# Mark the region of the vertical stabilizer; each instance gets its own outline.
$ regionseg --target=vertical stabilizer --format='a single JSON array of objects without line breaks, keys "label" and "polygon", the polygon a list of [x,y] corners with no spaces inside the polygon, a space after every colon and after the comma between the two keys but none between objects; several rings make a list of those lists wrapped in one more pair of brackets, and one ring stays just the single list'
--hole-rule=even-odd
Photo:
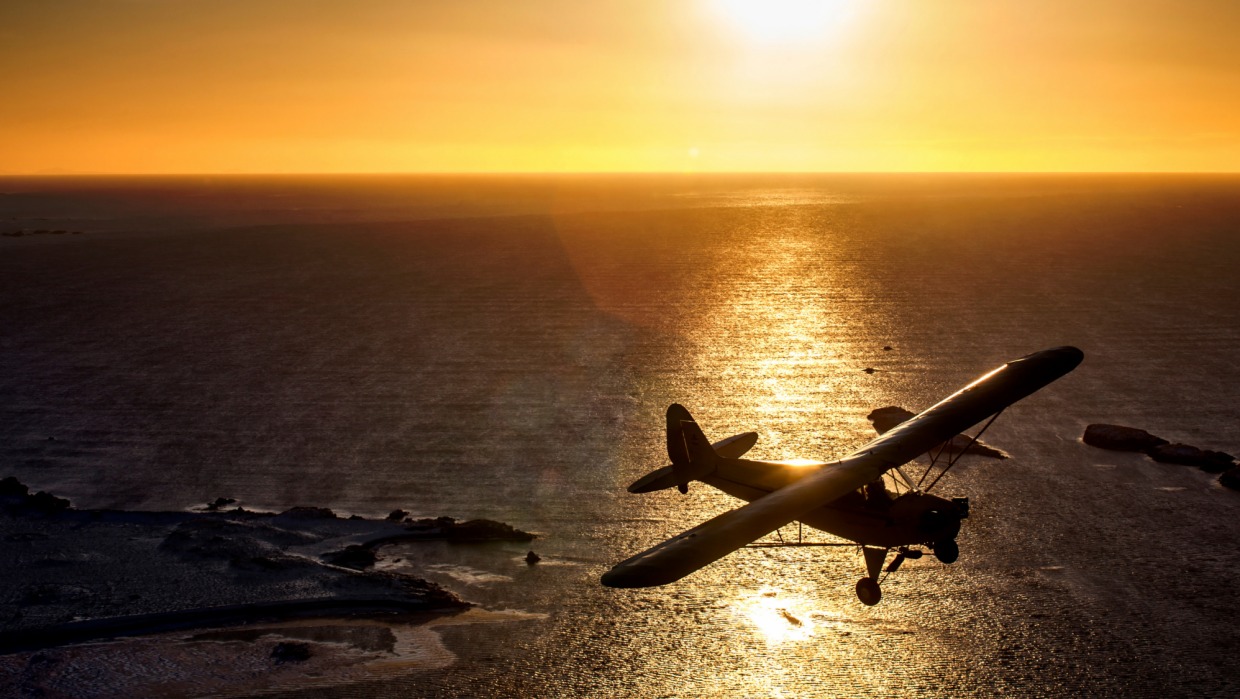
[{"label": "vertical stabilizer", "polygon": [[715,470],[719,458],[702,431],[687,410],[679,404],[672,404],[667,411],[667,440],[668,452],[677,486],[682,494],[687,492],[689,482],[707,475]]},{"label": "vertical stabilizer", "polygon": [[691,420],[681,421],[681,427],[686,447],[689,457],[689,462],[693,467],[702,466],[709,467],[708,473],[714,470],[719,459],[717,454],[697,423]]}]

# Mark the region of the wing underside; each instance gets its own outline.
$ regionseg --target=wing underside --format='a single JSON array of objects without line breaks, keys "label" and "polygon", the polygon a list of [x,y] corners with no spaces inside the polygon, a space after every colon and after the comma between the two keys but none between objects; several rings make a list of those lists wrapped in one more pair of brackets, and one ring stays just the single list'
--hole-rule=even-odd
[{"label": "wing underside", "polygon": [[881,462],[870,456],[864,455],[821,467],[818,471],[747,505],[727,512],[664,542],[617,565],[602,578],[603,584],[612,587],[644,587],[667,584],[685,576],[793,521],[807,512],[863,486],[882,475]]}]

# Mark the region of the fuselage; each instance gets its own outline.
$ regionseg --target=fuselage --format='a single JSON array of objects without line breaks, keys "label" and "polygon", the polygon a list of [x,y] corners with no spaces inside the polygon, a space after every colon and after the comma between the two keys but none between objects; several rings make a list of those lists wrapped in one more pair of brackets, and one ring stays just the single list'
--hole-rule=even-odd
[{"label": "fuselage", "polygon": [[[847,495],[809,512],[798,519],[804,525],[862,545],[889,548],[927,544],[954,539],[959,530],[961,521],[968,515],[956,502],[932,495],[916,492],[907,492],[895,498],[869,497],[861,491],[853,491]],[[747,502],[752,502],[807,475],[825,464],[795,464],[726,458],[714,472],[700,479],[704,483]]]}]

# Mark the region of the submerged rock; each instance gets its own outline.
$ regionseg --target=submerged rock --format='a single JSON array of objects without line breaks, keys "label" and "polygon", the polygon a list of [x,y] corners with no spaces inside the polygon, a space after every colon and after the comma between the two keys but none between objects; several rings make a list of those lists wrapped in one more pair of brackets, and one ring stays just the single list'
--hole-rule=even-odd
[{"label": "submerged rock", "polygon": [[494,540],[529,541],[535,539],[534,535],[517,529],[505,523],[484,519],[477,519],[457,524],[444,530],[444,535],[448,538]]},{"label": "submerged rock", "polygon": [[987,445],[980,441],[973,441],[971,437],[964,435],[956,435],[947,444],[946,453],[954,454],[962,452],[972,455],[982,456],[1001,460],[1010,458],[1009,454],[999,449]]},{"label": "submerged rock", "polygon": [[389,514],[386,519],[390,521],[401,521],[410,514],[402,509],[396,509]]},{"label": "submerged rock", "polygon": [[1219,482],[1223,485],[1230,488],[1240,490],[1240,466],[1235,466],[1223,473],[1219,478]]},{"label": "submerged rock", "polygon": [[524,559],[527,564],[533,565],[541,560],[541,557],[533,551],[531,549],[527,554]]},{"label": "submerged rock", "polygon": [[882,408],[876,409],[869,414],[867,418],[873,425],[878,434],[882,435],[915,415],[913,412],[898,406],[890,406]]},{"label": "submerged rock", "polygon": [[312,657],[312,653],[308,644],[292,642],[281,642],[274,647],[270,657],[276,659],[277,664],[289,662],[302,662]]},{"label": "submerged rock", "polygon": [[1200,449],[1190,445],[1176,443],[1157,446],[1146,452],[1153,460],[1163,463],[1169,463],[1196,466],[1208,472],[1219,473],[1226,471],[1234,465],[1234,457],[1227,453]]},{"label": "submerged rock", "polygon": [[381,558],[374,550],[358,545],[351,545],[342,550],[324,555],[324,560],[333,565],[360,569],[372,566]]},{"label": "submerged rock", "polygon": [[284,517],[308,519],[337,519],[337,516],[331,509],[325,508],[298,506],[279,514],[280,517]]},{"label": "submerged rock", "polygon": [[1153,435],[1144,430],[1130,427],[1106,424],[1092,424],[1087,426],[1082,438],[1085,443],[1099,448],[1120,451],[1146,452],[1156,447],[1169,444],[1168,440]]}]

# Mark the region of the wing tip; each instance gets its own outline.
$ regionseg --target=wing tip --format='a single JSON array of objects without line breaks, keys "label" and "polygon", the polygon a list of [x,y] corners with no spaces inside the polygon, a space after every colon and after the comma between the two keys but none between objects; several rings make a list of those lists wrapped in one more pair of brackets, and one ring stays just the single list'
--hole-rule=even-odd
[{"label": "wing tip", "polygon": [[602,576],[600,581],[603,586],[622,589],[641,588],[658,586],[670,583],[680,577],[675,577],[667,580],[666,572],[654,566],[620,564],[613,568]]}]

